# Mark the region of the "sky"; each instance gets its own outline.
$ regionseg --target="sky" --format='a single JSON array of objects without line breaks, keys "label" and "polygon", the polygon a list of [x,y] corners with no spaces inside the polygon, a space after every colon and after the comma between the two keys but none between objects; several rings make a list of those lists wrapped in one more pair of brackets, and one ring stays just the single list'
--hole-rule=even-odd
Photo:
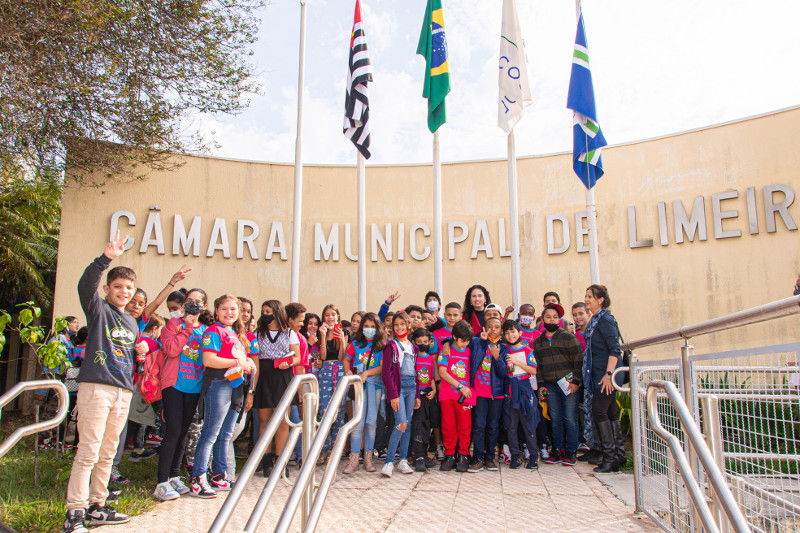
[{"label": "sky", "polygon": [[[800,70],[797,65],[796,21],[800,19],[800,2],[776,0],[749,1],[686,0],[582,0],[599,122],[610,145],[655,137],[729,121],[800,104]],[[421,97],[425,60],[415,53],[427,0],[362,0],[362,10],[374,81],[369,87],[372,156],[367,165],[427,163],[432,162],[432,136],[426,127],[426,101]],[[272,0],[261,12],[260,37],[251,59],[262,88],[246,111],[236,116],[194,116],[193,125],[220,145],[210,155],[228,158],[285,163],[294,161],[296,131],[300,1]],[[506,134],[497,125],[498,71],[502,0],[443,0],[452,89],[447,99],[447,122],[440,130],[441,157],[443,162],[506,158]],[[576,25],[574,0],[516,0],[527,53],[533,100],[515,130],[518,157],[571,151],[573,120],[566,103]],[[342,132],[347,64],[355,0],[307,0],[307,25],[303,133],[303,161],[307,164],[355,164],[356,150]]]}]

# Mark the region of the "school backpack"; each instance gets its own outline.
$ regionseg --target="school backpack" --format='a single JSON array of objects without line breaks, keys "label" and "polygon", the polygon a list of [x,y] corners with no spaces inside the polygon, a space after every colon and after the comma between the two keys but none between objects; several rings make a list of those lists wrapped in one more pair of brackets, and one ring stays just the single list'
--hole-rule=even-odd
[{"label": "school backpack", "polygon": [[139,391],[144,401],[149,404],[160,400],[162,396],[161,391],[160,375],[163,364],[163,354],[160,347],[146,354],[142,373],[137,384]]}]

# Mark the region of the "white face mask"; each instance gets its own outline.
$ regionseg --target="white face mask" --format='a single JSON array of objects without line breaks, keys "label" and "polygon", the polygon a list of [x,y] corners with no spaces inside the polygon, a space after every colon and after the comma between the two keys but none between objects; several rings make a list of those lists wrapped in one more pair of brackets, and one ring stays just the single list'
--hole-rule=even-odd
[{"label": "white face mask", "polygon": [[170,316],[173,318],[181,318],[185,315],[184,314],[181,310],[175,310],[177,311],[172,311],[170,312]]},{"label": "white face mask", "polygon": [[435,313],[438,309],[439,305],[437,301],[435,300],[430,300],[427,304],[427,309],[432,312]]},{"label": "white face mask", "polygon": [[530,316],[524,315],[523,315],[519,317],[519,322],[522,326],[527,328],[533,323],[534,319],[535,318]]}]

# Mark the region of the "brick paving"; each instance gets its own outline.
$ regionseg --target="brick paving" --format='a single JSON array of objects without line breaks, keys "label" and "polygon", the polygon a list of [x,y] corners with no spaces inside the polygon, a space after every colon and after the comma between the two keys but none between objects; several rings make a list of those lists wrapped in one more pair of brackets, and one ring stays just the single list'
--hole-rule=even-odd
[{"label": "brick paving", "polygon": [[[396,472],[391,479],[362,470],[352,475],[341,475],[342,462],[336,480],[331,487],[317,530],[323,532],[369,533],[378,531],[395,533],[414,532],[431,529],[442,532],[525,532],[539,530],[566,532],[610,531],[643,533],[661,531],[648,517],[633,515],[633,510],[617,498],[593,475],[589,466],[581,463],[575,467],[542,464],[538,471],[512,470],[502,464],[499,472],[459,473],[432,470],[424,474],[403,475]],[[174,501],[161,503],[152,511],[133,518],[130,523],[113,527],[114,533],[186,533],[207,531],[224,500],[224,493],[214,500],[202,500],[186,496]],[[257,474],[247,487],[240,503],[225,531],[242,531],[265,482],[264,478]],[[291,488],[281,480],[258,530],[273,531]],[[294,531],[299,531],[299,517],[295,516]],[[317,468],[317,480],[321,479],[322,469]],[[297,469],[289,469],[293,477]]]}]

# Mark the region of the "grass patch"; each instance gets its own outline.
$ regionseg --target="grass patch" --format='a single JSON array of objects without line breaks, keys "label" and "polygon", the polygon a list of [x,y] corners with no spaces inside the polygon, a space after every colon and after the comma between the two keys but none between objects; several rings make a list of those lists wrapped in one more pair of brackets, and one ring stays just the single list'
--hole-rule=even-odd
[{"label": "grass patch", "polygon": [[[55,450],[39,450],[39,486],[34,486],[34,435],[24,439],[8,454],[0,460],[0,521],[22,533],[47,533],[60,531],[64,519],[66,500],[66,490],[74,455],[74,450],[57,456]],[[138,463],[130,463],[126,452],[119,466],[121,473],[130,479],[130,484],[119,487],[122,491],[118,501],[112,503],[119,511],[135,516],[153,508],[158,504],[152,497],[157,475],[157,456]],[[31,422],[32,420],[3,415],[2,435],[7,436],[14,428]]]}]

